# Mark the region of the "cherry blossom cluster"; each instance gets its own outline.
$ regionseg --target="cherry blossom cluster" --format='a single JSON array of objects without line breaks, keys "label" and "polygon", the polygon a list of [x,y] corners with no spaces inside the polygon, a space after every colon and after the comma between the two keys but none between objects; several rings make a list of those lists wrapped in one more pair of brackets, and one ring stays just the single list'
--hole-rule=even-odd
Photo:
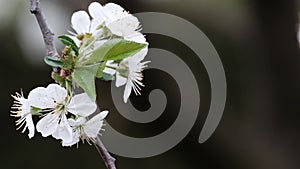
[{"label": "cherry blossom cluster", "polygon": [[29,132],[28,137],[31,138],[35,135],[35,126],[33,122],[32,115],[41,115],[41,118],[36,125],[37,131],[41,133],[43,137],[52,136],[57,139],[62,140],[62,146],[70,146],[78,143],[80,139],[85,139],[88,141],[93,140],[99,133],[103,124],[103,120],[109,112],[104,110],[88,120],[87,118],[95,112],[97,108],[97,104],[89,98],[86,93],[77,94],[71,97],[67,92],[66,89],[57,84],[49,84],[46,88],[42,87],[38,87],[29,92],[28,99],[27,99],[21,94],[17,94],[13,97],[15,100],[13,107],[12,115],[20,118],[16,121],[20,128],[24,125],[23,133],[27,128]]},{"label": "cherry blossom cluster", "polygon": [[[103,6],[97,2],[92,2],[88,8],[88,13],[83,10],[75,12],[71,18],[71,26],[75,30],[68,35],[58,37],[66,46],[63,50],[60,58],[45,56],[45,62],[54,68],[51,76],[56,83],[49,84],[47,87],[38,87],[30,91],[26,99],[22,92],[13,95],[14,101],[12,108],[11,115],[17,118],[16,123],[18,129],[23,128],[22,132],[28,131],[28,137],[31,138],[35,135],[35,130],[45,137],[51,136],[56,139],[61,140],[62,146],[71,146],[78,143],[80,140],[93,141],[98,137],[103,126],[103,121],[109,111],[97,111],[95,83],[95,77],[106,81],[114,80],[117,87],[125,85],[123,99],[126,103],[133,89],[135,94],[139,94],[143,83],[141,82],[143,78],[142,71],[146,68],[148,61],[142,62],[148,51],[148,44],[143,34],[140,33],[141,27],[137,18],[118,5],[113,3],[109,3]],[[79,94],[74,93],[76,87],[82,88],[84,92]],[[39,118],[35,126],[33,116],[38,116]]]},{"label": "cherry blossom cluster", "polygon": [[[126,40],[142,44],[148,45],[143,34],[139,32],[141,30],[139,21],[136,17],[130,14],[117,4],[109,3],[104,6],[97,2],[94,2],[89,5],[88,9],[90,16],[84,11],[75,12],[72,16],[71,21],[73,29],[76,31],[71,37],[78,46],[83,45],[80,52],[83,56],[80,61],[84,62],[84,60],[90,57],[93,53],[92,51],[112,38],[116,38],[121,37]],[[148,51],[149,48],[145,47],[137,53],[118,62],[115,60],[107,60],[105,69],[102,72],[117,76],[116,77],[116,85],[117,87],[125,85],[124,95],[123,99],[126,103],[133,88],[134,94],[140,94],[140,86],[144,86],[141,82],[143,76],[141,72],[150,61],[142,62]],[[91,35],[93,38],[93,43],[89,42]]]}]

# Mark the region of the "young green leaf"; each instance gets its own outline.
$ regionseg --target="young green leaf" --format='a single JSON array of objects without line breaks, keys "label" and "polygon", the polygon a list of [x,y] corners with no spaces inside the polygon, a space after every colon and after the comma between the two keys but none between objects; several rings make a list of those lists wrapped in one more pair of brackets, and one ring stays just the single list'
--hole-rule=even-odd
[{"label": "young green leaf", "polygon": [[141,50],[148,45],[146,44],[138,43],[131,41],[123,40],[123,39],[113,45],[111,49],[106,54],[103,59],[106,60],[121,60],[127,57],[131,56],[135,54]]},{"label": "young green leaf", "polygon": [[71,46],[72,50],[74,51],[76,56],[78,56],[78,51],[79,49],[76,44],[74,41],[72,41],[74,40],[69,37],[65,35],[62,35],[58,37],[64,45],[69,46]]},{"label": "young green leaf", "polygon": [[85,91],[90,98],[94,101],[96,100],[95,80],[95,78],[97,71],[99,67],[99,64],[95,64],[97,65],[93,65],[77,68],[75,68],[73,73],[72,74],[72,78],[74,81],[76,83]]},{"label": "young green leaf", "polygon": [[113,39],[109,40],[99,47],[93,51],[93,52],[90,57],[80,63],[76,63],[79,65],[87,65],[102,62],[100,61],[113,60],[120,60],[133,55],[140,51],[142,49],[148,45],[146,44],[136,43],[136,42],[124,40],[125,39],[121,39],[117,38],[119,39]]},{"label": "young green leaf", "polygon": [[49,66],[56,67],[62,67],[63,64],[61,60],[58,58],[47,56],[44,58],[45,63],[49,65]]}]

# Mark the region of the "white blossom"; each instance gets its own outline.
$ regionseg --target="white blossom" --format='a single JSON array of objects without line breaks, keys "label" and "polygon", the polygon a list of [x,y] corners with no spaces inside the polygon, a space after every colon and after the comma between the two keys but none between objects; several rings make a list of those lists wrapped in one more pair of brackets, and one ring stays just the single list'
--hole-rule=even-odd
[{"label": "white blossom", "polygon": [[145,48],[136,54],[121,61],[118,68],[117,67],[116,80],[116,86],[118,87],[124,85],[125,85],[125,91],[124,89],[123,99],[125,103],[126,103],[131,93],[132,88],[136,95],[140,95],[140,90],[141,90],[140,86],[143,86],[142,82],[143,76],[141,72],[147,67],[146,63],[149,63],[149,61],[143,62],[141,62],[144,58],[147,53],[147,48]]},{"label": "white blossom", "polygon": [[[109,3],[103,6],[97,2],[92,2],[88,8],[89,14],[85,11],[81,10],[76,12],[72,14],[71,21],[71,25],[75,32],[70,36],[75,42],[79,47],[81,43],[85,36],[93,36],[95,41],[91,48],[95,48],[102,44],[106,41],[104,37],[107,36],[101,28],[105,27],[109,29],[112,34],[122,37],[126,40],[147,44],[146,40],[143,34],[139,32],[141,30],[139,21],[136,17],[130,14],[126,11],[120,6],[113,3]],[[92,21],[90,18],[91,15]]]},{"label": "white blossom", "polygon": [[139,43],[147,43],[145,38],[144,35],[139,32],[141,28],[140,29],[140,24],[137,18],[126,11],[120,6],[116,4],[112,3],[109,3],[103,6],[99,3],[98,2],[94,2],[89,5],[88,9],[91,16],[93,18],[91,22],[91,28],[95,29],[96,28],[100,25],[104,25],[115,35],[119,36],[124,37],[125,40],[133,41]]},{"label": "white blossom", "polygon": [[12,107],[15,111],[12,110],[11,113],[12,113],[11,116],[19,118],[16,122],[16,125],[20,126],[16,129],[19,129],[24,126],[22,133],[24,133],[28,128],[29,134],[28,132],[28,137],[31,138],[34,136],[35,132],[35,128],[33,123],[31,111],[31,107],[29,102],[28,99],[25,99],[22,92],[20,93],[22,94],[16,93],[16,95],[15,96],[11,96],[15,99]]},{"label": "white blossom", "polygon": [[[148,44],[143,34],[139,32],[141,29],[140,24],[137,18],[126,11],[120,6],[113,3],[109,3],[103,6],[99,2],[94,2],[89,5],[88,9],[92,19],[91,23],[92,27],[96,27],[99,25],[104,25],[110,30],[112,34],[122,37],[126,40],[135,42],[140,43]],[[107,62],[106,67],[103,72],[108,73],[112,75],[116,73],[116,85],[117,87],[125,85],[125,88],[123,98],[124,102],[128,102],[127,101],[132,89],[136,94],[140,94],[140,86],[144,86],[141,81],[143,76],[141,72],[146,66],[147,62],[141,62],[144,58],[148,51],[148,47],[146,47],[133,56],[126,58],[120,62],[118,66],[112,65],[110,66],[111,62]],[[109,68],[111,67],[117,67],[116,70]]]},{"label": "white blossom", "polygon": [[[69,35],[69,37],[73,39],[75,43],[79,46],[81,45],[81,41],[85,39],[84,38],[92,36],[99,38],[100,38],[103,33],[102,30],[97,30],[96,27],[92,27],[90,17],[86,11],[81,10],[72,14],[71,19],[71,25],[72,27],[75,31],[75,33],[69,32],[73,35]],[[98,43],[102,44],[104,42],[100,41],[96,43]]]},{"label": "white blossom", "polygon": [[79,142],[81,140],[80,139],[84,141],[85,139],[89,143],[90,139],[92,142],[98,135],[100,131],[101,129],[102,131],[103,121],[106,116],[107,116],[108,112],[109,111],[102,111],[90,119],[88,121],[86,117],[79,117],[76,119],[69,118],[69,124],[72,126],[73,130],[72,136],[73,136],[71,141],[63,141],[62,144],[64,146],[71,146]]},{"label": "white blossom", "polygon": [[91,21],[89,16],[86,12],[81,10],[82,11],[78,11],[74,13],[73,14],[71,18],[71,21],[72,27],[76,32],[76,33],[80,35],[81,34],[92,33],[90,27]]},{"label": "white blossom", "polygon": [[46,87],[48,88],[39,87],[31,91],[28,97],[32,106],[37,107],[44,110],[44,112],[50,112],[45,114],[43,118],[38,122],[36,127],[38,132],[40,132],[44,138],[51,135],[55,138],[68,142],[72,141],[72,129],[68,122],[67,118],[67,114],[70,113],[74,115],[79,115],[83,116],[93,113],[96,109],[96,104],[88,97],[86,93],[79,94],[74,96],[70,98],[67,93],[66,89],[62,87],[57,84],[51,84]]}]

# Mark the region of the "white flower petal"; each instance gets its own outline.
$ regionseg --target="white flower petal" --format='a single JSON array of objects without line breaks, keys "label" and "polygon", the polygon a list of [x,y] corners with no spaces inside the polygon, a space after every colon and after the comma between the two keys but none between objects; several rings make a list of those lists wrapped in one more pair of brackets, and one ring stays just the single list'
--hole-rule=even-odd
[{"label": "white flower petal", "polygon": [[21,108],[22,112],[21,110],[21,115],[24,116],[28,114],[30,114],[31,110],[31,107],[28,99],[26,99],[23,97],[21,97],[20,100],[19,99],[21,106],[22,104]]},{"label": "white flower petal", "polygon": [[37,124],[36,129],[37,127],[37,131],[41,133],[43,137],[46,137],[52,134],[56,131],[57,127],[58,127],[59,117],[60,114],[55,113],[55,114],[50,113],[48,114],[40,120],[39,121]]},{"label": "white flower petal", "polygon": [[65,115],[62,116],[64,117],[62,117],[60,122],[56,130],[52,135],[54,138],[63,140],[63,141],[67,142],[71,142],[73,140],[72,129],[69,124]]},{"label": "white flower petal", "polygon": [[72,126],[77,126],[79,124],[78,121],[72,118],[69,118],[68,121],[69,125]]},{"label": "white flower petal", "polygon": [[126,84],[127,80],[127,78],[125,78],[122,76],[117,72],[116,77],[116,87],[119,87],[125,84]]},{"label": "white flower petal", "polygon": [[91,22],[90,19],[89,15],[84,11],[80,11],[73,13],[73,14],[71,18],[71,23],[73,28],[78,34],[82,34],[89,33],[90,23]]},{"label": "white flower petal", "polygon": [[94,2],[90,4],[88,8],[89,13],[93,19],[97,21],[97,22],[101,24],[103,22],[104,22],[105,17],[106,18],[102,11],[103,11],[103,7],[100,3],[96,2]]},{"label": "white flower petal", "polygon": [[103,123],[103,119],[107,116],[108,112],[109,111],[103,111],[93,117],[92,119],[88,120],[84,126],[83,127],[84,132],[89,138],[93,138],[97,137],[97,136],[99,133],[102,127]]},{"label": "white flower petal", "polygon": [[90,32],[95,32],[98,28],[103,22],[102,20],[96,19],[92,19],[91,23]]},{"label": "white flower petal", "polygon": [[148,44],[146,41],[146,39],[144,35],[142,33],[138,32],[133,32],[135,33],[130,34],[123,38],[126,40],[135,42],[140,43]]},{"label": "white flower petal", "polygon": [[90,115],[95,111],[97,107],[96,103],[91,100],[89,96],[85,93],[81,93],[81,94],[76,95],[72,97],[70,103],[67,105],[68,111],[75,115],[79,115],[85,117],[89,116]]},{"label": "white flower petal", "polygon": [[135,33],[137,29],[138,29],[140,24],[137,18],[132,15],[128,15],[128,16],[122,18],[114,21],[106,25],[109,28],[112,33],[116,35],[125,37],[130,35],[131,34]]},{"label": "white flower petal", "polygon": [[52,137],[53,137],[58,140],[60,139],[59,131],[58,128],[52,133]]},{"label": "white flower petal", "polygon": [[51,108],[55,108],[58,103],[63,103],[67,95],[67,91],[64,88],[57,84],[51,84],[47,86],[47,88],[42,87],[38,87],[32,90],[29,94],[28,99],[30,103],[31,106],[37,107],[42,109]]},{"label": "white flower petal", "polygon": [[26,125],[28,129],[29,133],[28,132],[28,137],[31,138],[34,136],[35,132],[35,127],[32,119],[32,115],[31,114],[27,114],[29,115],[26,115],[26,120],[25,118],[26,122]]},{"label": "white flower petal", "polygon": [[106,67],[105,67],[103,71],[103,72],[108,74],[113,75],[116,73],[116,70]]},{"label": "white flower petal", "polygon": [[136,65],[144,59],[147,54],[148,50],[148,47],[146,47],[144,48],[134,55],[130,57],[124,59],[124,61],[128,61],[128,65],[129,69],[134,69],[132,68],[137,66]]},{"label": "white flower petal", "polygon": [[80,140],[80,135],[78,130],[76,130],[76,131],[72,133],[72,140],[69,142],[68,142],[64,140],[62,142],[62,146],[71,146],[79,142]]},{"label": "white flower petal", "polygon": [[85,122],[86,124],[86,118],[84,117],[78,117],[76,120],[72,118],[69,118],[68,121],[69,125],[73,127],[78,126],[80,126],[84,124]]},{"label": "white flower petal", "polygon": [[49,108],[53,108],[57,105],[56,104],[53,100],[54,99],[49,98],[46,92],[46,88],[42,87],[38,87],[34,89],[29,93],[28,99],[30,102],[31,106],[37,107],[43,109]]},{"label": "white flower petal", "polygon": [[54,99],[56,103],[60,103],[60,104],[64,102],[67,96],[67,92],[66,89],[57,84],[49,84],[46,89],[47,91],[45,92],[49,93],[48,96],[51,97],[52,97],[53,101]]},{"label": "white flower petal", "polygon": [[79,142],[80,140],[80,129],[78,127],[83,125],[84,123],[85,125],[86,119],[87,118],[81,117],[80,117],[75,120],[76,119],[69,118],[68,121],[69,125],[73,127],[72,138],[72,140],[68,142],[64,140],[62,142],[62,146],[71,146]]},{"label": "white flower petal", "polygon": [[94,2],[90,4],[88,10],[89,8],[89,12],[92,18],[93,18],[91,22],[91,30],[92,32],[96,31],[99,26],[105,22],[106,17],[103,13],[103,7],[100,3],[96,2]]},{"label": "white flower petal", "polygon": [[125,87],[123,97],[124,102],[127,103],[127,101],[131,93],[133,84],[132,81],[128,80]]},{"label": "white flower petal", "polygon": [[107,3],[103,8],[103,13],[107,19],[107,24],[111,23],[109,22],[111,21],[115,21],[122,18],[127,16],[129,15],[128,12],[127,12],[123,10],[125,9],[120,6],[114,3]]}]

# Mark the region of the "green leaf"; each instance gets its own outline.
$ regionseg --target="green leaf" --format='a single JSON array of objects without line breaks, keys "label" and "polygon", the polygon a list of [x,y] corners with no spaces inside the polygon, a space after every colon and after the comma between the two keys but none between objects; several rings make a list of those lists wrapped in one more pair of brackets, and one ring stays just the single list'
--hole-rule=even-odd
[{"label": "green leaf", "polygon": [[140,51],[141,50],[145,47],[147,46],[147,44],[143,44],[130,41],[127,41],[122,39],[120,42],[116,43],[115,44],[109,51],[106,55],[105,54],[104,60],[120,60],[133,55]]},{"label": "green leaf", "polygon": [[95,80],[95,78],[98,68],[99,68],[99,64],[95,64],[97,65],[93,65],[77,68],[75,68],[73,74],[72,72],[72,77],[75,83],[76,83],[87,93],[90,98],[94,101],[96,100]]},{"label": "green leaf", "polygon": [[45,63],[49,65],[49,66],[56,67],[62,67],[63,64],[61,60],[60,59],[60,58],[53,57],[49,56],[46,56],[44,59]]},{"label": "green leaf", "polygon": [[75,53],[77,57],[78,55],[78,51],[79,49],[75,42],[69,37],[65,35],[62,35],[58,37],[64,45],[69,46],[71,46],[72,49]]},{"label": "green leaf", "polygon": [[136,43],[136,42],[124,40],[125,39],[121,39],[117,38],[119,39],[112,39],[106,42],[102,45],[93,51],[92,55],[81,63],[76,63],[79,65],[85,65],[97,63],[108,60],[120,60],[133,55],[140,51],[142,49],[148,45],[146,44]]}]

